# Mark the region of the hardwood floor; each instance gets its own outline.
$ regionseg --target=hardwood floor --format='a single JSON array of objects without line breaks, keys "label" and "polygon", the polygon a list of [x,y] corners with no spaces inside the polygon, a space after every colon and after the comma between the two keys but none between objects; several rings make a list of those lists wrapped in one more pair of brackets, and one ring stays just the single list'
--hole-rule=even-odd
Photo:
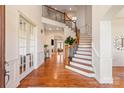
[{"label": "hardwood floor", "polygon": [[98,88],[102,87],[102,88],[119,87],[124,87],[124,75],[123,77],[119,76],[121,75],[119,74],[124,72],[124,68],[121,68],[117,67],[113,68],[113,72],[114,82],[112,85],[106,84],[100,84],[94,79],[88,78],[73,72],[64,68],[63,61],[63,55],[59,56],[61,55],[54,54],[51,59],[47,59],[44,64],[37,69],[35,70],[30,74],[23,80],[22,80],[20,85],[19,88],[34,87],[74,87],[78,88],[76,87],[93,88],[98,87]]}]

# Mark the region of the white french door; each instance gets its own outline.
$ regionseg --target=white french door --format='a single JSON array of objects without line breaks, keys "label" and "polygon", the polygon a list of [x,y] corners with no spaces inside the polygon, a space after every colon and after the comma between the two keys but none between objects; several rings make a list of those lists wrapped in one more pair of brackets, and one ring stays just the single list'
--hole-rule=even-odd
[{"label": "white french door", "polygon": [[19,66],[20,73],[20,79],[22,79],[26,76],[33,70],[34,62],[35,46],[35,38],[34,25],[21,16],[20,15],[20,20],[19,27],[20,25],[19,32],[19,61],[20,65],[19,63],[20,67]]}]

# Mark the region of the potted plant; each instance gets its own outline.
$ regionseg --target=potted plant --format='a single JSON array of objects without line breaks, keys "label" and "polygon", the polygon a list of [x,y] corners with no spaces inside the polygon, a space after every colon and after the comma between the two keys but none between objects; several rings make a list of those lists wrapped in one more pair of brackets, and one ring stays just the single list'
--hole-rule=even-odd
[{"label": "potted plant", "polygon": [[76,39],[74,39],[74,38],[70,36],[66,38],[68,39],[65,40],[65,44],[66,46],[64,47],[69,47],[69,59],[71,59],[73,55],[74,50],[73,47],[71,47],[74,43]]},{"label": "potted plant", "polygon": [[47,50],[48,45],[46,43],[44,46],[45,51],[46,50]]},{"label": "potted plant", "polygon": [[48,52],[48,48],[47,50],[48,45],[46,44],[45,43],[44,48],[45,59],[49,57]]},{"label": "potted plant", "polygon": [[66,38],[68,39],[65,40],[65,44],[70,46],[74,44],[72,43],[74,43],[76,39],[74,39],[74,38],[70,36]]}]

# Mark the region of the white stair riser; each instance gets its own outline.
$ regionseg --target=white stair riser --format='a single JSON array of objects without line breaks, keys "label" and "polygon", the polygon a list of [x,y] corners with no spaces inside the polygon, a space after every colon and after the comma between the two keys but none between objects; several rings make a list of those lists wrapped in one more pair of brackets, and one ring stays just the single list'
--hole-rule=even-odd
[{"label": "white stair riser", "polygon": [[83,55],[74,54],[74,57],[81,58],[92,59],[92,57],[91,56],[87,56]]},{"label": "white stair riser", "polygon": [[86,77],[90,77],[94,78],[95,76],[95,74],[93,73],[87,73],[83,71],[77,69],[67,66],[66,65],[66,69],[68,69],[80,74],[86,76]]},{"label": "white stair riser", "polygon": [[91,51],[91,48],[79,48],[77,49],[78,51],[82,50]]},{"label": "white stair riser", "polygon": [[89,64],[91,65],[91,61],[89,60],[80,59],[76,58],[72,58],[72,61],[77,62],[79,62]]},{"label": "white stair riser", "polygon": [[81,44],[81,45],[85,43],[85,44],[89,44],[90,43],[91,45],[91,41],[89,42],[82,42],[78,43]]},{"label": "white stair riser", "polygon": [[90,54],[91,55],[93,53],[89,52],[88,52],[76,51],[77,55],[78,53],[81,54]]},{"label": "white stair riser", "polygon": [[80,38],[80,40],[92,40],[92,38]]},{"label": "white stair riser", "polygon": [[91,45],[80,45],[77,47],[91,47]]},{"label": "white stair riser", "polygon": [[70,64],[77,67],[82,68],[86,70],[93,71],[93,68],[89,66],[87,66],[80,64],[72,62],[70,62]]},{"label": "white stair riser", "polygon": [[92,41],[92,39],[80,39],[80,41]]},{"label": "white stair riser", "polygon": [[80,41],[80,43],[91,43],[93,41]]},{"label": "white stair riser", "polygon": [[89,42],[85,42],[87,43],[79,43],[79,45],[91,45],[91,43]]},{"label": "white stair riser", "polygon": [[93,38],[90,36],[80,36],[80,38]]},{"label": "white stair riser", "polygon": [[80,41],[92,41],[92,39],[88,38],[84,38],[86,39],[82,38],[82,40],[80,37]]},{"label": "white stair riser", "polygon": [[81,40],[79,44],[88,43],[92,44],[91,43],[91,41],[89,41],[85,42],[87,41],[81,42]]}]

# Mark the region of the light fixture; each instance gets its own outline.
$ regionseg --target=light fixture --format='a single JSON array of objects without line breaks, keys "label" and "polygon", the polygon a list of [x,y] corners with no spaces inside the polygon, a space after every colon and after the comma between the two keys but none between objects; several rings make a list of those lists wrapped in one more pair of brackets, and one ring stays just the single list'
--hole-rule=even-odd
[{"label": "light fixture", "polygon": [[77,20],[77,17],[72,17],[72,20]]},{"label": "light fixture", "polygon": [[57,8],[54,9],[57,10]]},{"label": "light fixture", "polygon": [[69,8],[69,10],[72,10],[72,8]]}]

